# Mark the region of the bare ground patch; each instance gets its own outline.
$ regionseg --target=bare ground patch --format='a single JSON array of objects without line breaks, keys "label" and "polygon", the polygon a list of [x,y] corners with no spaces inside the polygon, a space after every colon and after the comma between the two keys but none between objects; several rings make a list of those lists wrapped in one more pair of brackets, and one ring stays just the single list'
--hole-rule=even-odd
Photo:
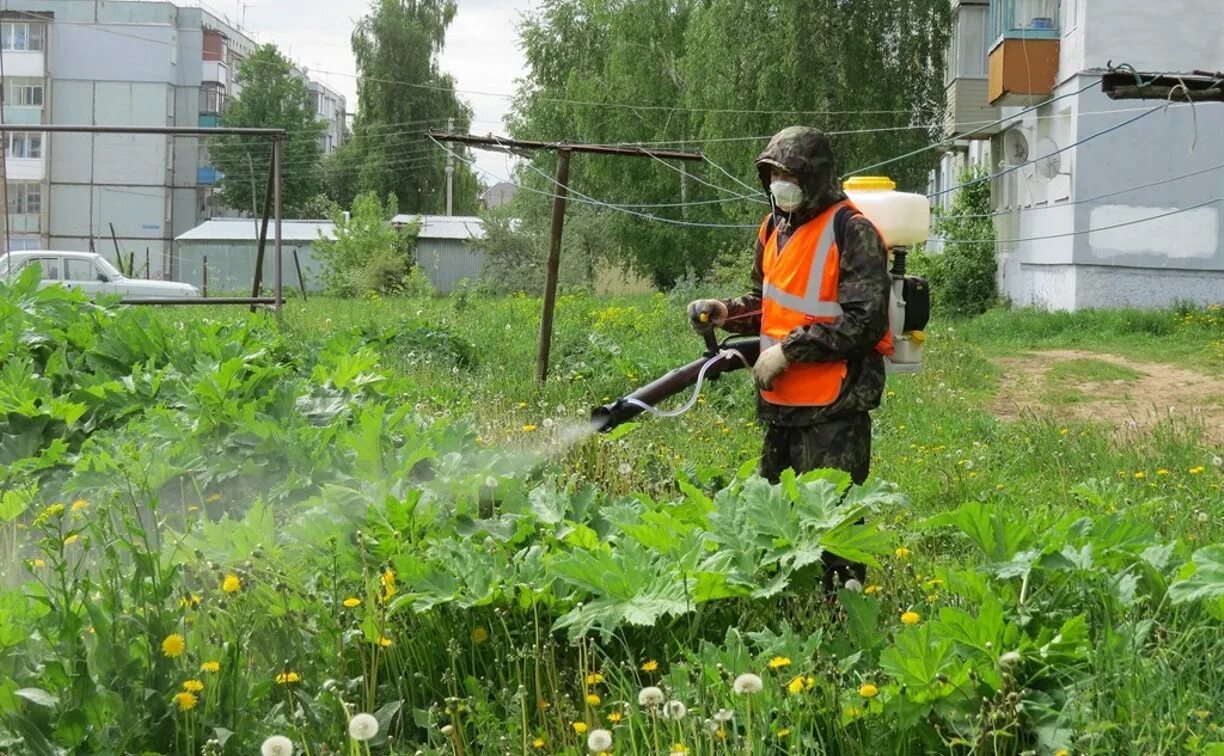
[{"label": "bare ground patch", "polygon": [[[1075,350],[1048,350],[995,360],[1004,370],[1000,388],[992,407],[995,414],[1006,421],[1026,414],[1108,424],[1123,430],[1149,429],[1159,423],[1171,421],[1203,427],[1205,442],[1224,445],[1224,379],[1184,368],[1161,363],[1139,361],[1113,354]],[[1124,379],[1086,380],[1061,378],[1050,373],[1064,363],[1094,361],[1126,369],[1130,377]]]}]

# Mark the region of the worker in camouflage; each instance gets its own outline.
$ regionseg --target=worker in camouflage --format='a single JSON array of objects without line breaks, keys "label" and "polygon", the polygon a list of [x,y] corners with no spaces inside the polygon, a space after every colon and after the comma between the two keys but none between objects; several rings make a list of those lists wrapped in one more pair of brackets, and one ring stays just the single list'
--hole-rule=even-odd
[{"label": "worker in camouflage", "polygon": [[[843,314],[830,323],[815,323],[795,328],[781,344],[786,363],[847,360],[847,373],[838,397],[826,406],[786,406],[768,403],[758,390],[757,415],[766,427],[760,474],[775,484],[786,468],[801,472],[830,467],[848,472],[856,484],[864,483],[869,473],[871,453],[871,421],[868,413],[879,406],[885,383],[884,361],[875,347],[889,329],[888,308],[890,286],[884,242],[873,224],[865,217],[857,213],[846,223],[844,243],[840,249],[838,300]],[[773,225],[778,232],[777,249],[781,250],[799,227],[821,215],[825,210],[847,198],[841,188],[836,163],[828,137],[814,128],[790,127],[776,134],[755,162],[768,195],[773,178],[780,173],[797,177],[803,201],[789,212],[783,212],[773,200]],[[689,305],[688,314],[695,330],[702,331],[717,326],[737,334],[760,333],[764,281],[763,264],[764,242],[757,240],[751,292],[731,300],[699,300]],[[826,554],[824,580],[826,591],[853,578],[863,583],[866,568]]]}]

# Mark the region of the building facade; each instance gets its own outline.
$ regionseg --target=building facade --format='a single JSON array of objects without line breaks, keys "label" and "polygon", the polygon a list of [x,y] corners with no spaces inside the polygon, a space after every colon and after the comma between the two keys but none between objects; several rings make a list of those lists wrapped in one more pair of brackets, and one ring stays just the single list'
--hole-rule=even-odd
[{"label": "building facade", "polygon": [[[228,100],[238,94],[237,68],[257,43],[224,19],[200,8],[176,6],[170,2],[69,0],[12,0],[0,14],[0,40],[3,58],[3,107],[0,122],[30,126],[29,130],[7,134],[2,164],[8,197],[6,243],[14,249],[94,250],[111,256],[117,248],[143,262],[136,274],[156,278],[175,278],[174,239],[217,211],[211,195],[219,177],[199,139],[153,135],[46,133],[36,128],[43,124],[137,126],[218,126]],[[343,97],[332,110],[344,111]]]},{"label": "building facade", "polygon": [[1101,79],[1109,65],[1127,64],[1142,74],[1224,70],[1224,17],[1217,0],[1179,0],[1161,5],[1121,0],[959,0],[954,3],[955,26],[948,61],[947,135],[954,140],[932,179],[936,197],[945,204],[967,167],[991,174],[1001,293],[1017,305],[1063,310],[1112,307],[1162,307],[1181,301],[1208,303],[1224,301],[1224,203],[1211,201],[1224,195],[1224,106],[1214,103],[1164,105],[1158,100],[1112,100],[1102,92]]}]

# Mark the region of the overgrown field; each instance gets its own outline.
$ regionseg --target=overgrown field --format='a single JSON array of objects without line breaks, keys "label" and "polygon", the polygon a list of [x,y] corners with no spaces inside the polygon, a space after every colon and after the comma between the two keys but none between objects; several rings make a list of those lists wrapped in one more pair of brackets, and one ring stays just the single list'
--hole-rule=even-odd
[{"label": "overgrown field", "polygon": [[[241,312],[105,308],[25,280],[0,293],[0,753],[253,753],[293,743],[294,753],[586,753],[590,745],[618,753],[1207,753],[1224,754],[1224,449],[1206,421],[1224,402],[1218,392],[1173,417],[1141,418],[1153,397],[1131,396],[1135,423],[1099,422],[1070,410],[1104,394],[1120,394],[1160,362],[1224,383],[1224,324],[1219,309],[1065,315],[999,312],[930,329],[926,373],[892,378],[875,426],[873,481],[859,490],[831,471],[769,485],[751,474],[760,440],[747,374],[738,372],[709,385],[695,410],[673,421],[650,417],[610,435],[581,436],[588,410],[701,353],[681,314],[686,296],[607,300],[561,297],[551,379],[541,387],[532,380],[539,302],[528,298],[293,302],[282,318]],[[1012,373],[1050,349],[1109,352],[1029,378],[1030,407],[1001,420],[995,410]],[[870,563],[867,585],[827,601],[813,584],[824,550]]]}]

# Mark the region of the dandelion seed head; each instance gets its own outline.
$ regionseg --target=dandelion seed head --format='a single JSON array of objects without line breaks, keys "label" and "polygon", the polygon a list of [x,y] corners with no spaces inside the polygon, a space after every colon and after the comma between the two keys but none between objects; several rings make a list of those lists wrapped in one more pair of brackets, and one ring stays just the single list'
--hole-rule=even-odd
[{"label": "dandelion seed head", "polygon": [[763,690],[763,681],[758,675],[751,673],[745,673],[736,677],[733,683],[733,691],[737,694],[755,694]]},{"label": "dandelion seed head", "polygon": [[610,750],[612,746],[612,735],[608,730],[600,729],[590,731],[587,741],[588,750],[593,753],[599,753]]},{"label": "dandelion seed head", "polygon": [[377,720],[373,715],[366,713],[360,713],[353,716],[349,723],[349,734],[354,740],[361,741],[366,741],[371,739],[376,736],[379,730],[379,724]]},{"label": "dandelion seed head", "polygon": [[664,718],[678,721],[684,718],[687,713],[687,707],[680,701],[673,700],[666,703],[663,708],[662,713]]},{"label": "dandelion seed head", "polygon": [[261,746],[261,756],[292,756],[294,749],[293,743],[289,738],[279,735],[268,737]]}]

